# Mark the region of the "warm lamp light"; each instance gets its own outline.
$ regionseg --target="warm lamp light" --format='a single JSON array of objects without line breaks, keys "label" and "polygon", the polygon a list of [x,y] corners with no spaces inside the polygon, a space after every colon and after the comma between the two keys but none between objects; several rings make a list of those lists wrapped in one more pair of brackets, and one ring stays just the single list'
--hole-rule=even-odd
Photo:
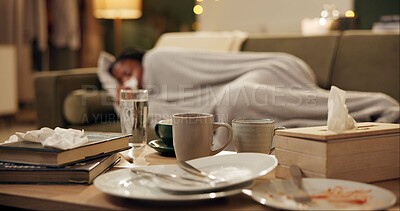
[{"label": "warm lamp light", "polygon": [[116,54],[120,53],[121,48],[120,45],[122,19],[139,19],[142,15],[142,0],[93,0],[94,12],[94,17],[101,19],[114,19],[114,46]]},{"label": "warm lamp light", "polygon": [[195,5],[193,9],[193,12],[197,15],[203,14],[202,13],[203,11],[203,7],[200,5]]},{"label": "warm lamp light", "polygon": [[94,0],[94,15],[96,18],[105,19],[136,19],[141,17],[142,15],[142,0]]},{"label": "warm lamp light", "polygon": [[355,16],[355,14],[352,10],[348,10],[347,12],[346,10],[345,17],[350,18],[354,18]]}]

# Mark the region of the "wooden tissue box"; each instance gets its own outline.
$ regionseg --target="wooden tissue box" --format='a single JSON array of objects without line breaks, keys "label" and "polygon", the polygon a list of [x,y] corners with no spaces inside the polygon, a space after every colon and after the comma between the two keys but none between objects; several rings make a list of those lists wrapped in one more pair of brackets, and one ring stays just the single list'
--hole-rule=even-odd
[{"label": "wooden tissue box", "polygon": [[289,177],[289,165],[296,165],[300,167],[306,177],[321,177],[343,179],[364,182],[371,182],[399,178],[400,174],[399,158],[400,124],[374,123],[364,122],[366,123],[358,123],[358,129],[346,131],[342,133],[337,133],[327,130],[327,126],[298,128],[282,130],[277,130],[275,138],[275,154],[279,164],[275,171],[276,177],[283,178]]}]

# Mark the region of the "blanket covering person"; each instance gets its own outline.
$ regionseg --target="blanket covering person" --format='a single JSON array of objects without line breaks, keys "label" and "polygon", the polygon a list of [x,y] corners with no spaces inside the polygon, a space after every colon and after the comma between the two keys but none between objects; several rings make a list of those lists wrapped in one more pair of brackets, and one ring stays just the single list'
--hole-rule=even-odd
[{"label": "blanket covering person", "polygon": [[[330,91],[318,87],[314,73],[304,61],[292,55],[284,53],[271,53],[237,52],[233,53],[206,51],[197,51],[174,48],[156,48],[146,53],[143,63],[144,67],[143,83],[145,88],[149,90],[149,118],[153,126],[158,120],[171,118],[174,113],[191,112],[201,112],[214,114],[217,121],[229,123],[236,118],[269,118],[275,120],[277,125],[288,127],[300,127],[326,125],[328,108],[327,103]],[[347,91],[346,96],[346,104],[349,110],[349,114],[358,122],[374,121],[379,122],[399,122],[399,103],[394,99],[382,93]]]}]

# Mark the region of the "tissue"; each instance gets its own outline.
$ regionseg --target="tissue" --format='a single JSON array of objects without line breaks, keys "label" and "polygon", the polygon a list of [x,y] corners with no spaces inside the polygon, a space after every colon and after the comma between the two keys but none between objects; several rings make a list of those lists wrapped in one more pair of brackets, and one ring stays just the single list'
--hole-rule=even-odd
[{"label": "tissue", "polygon": [[328,114],[327,127],[329,131],[342,132],[342,131],[355,129],[357,128],[357,124],[355,120],[348,114],[348,110],[345,104],[345,91],[342,90],[334,86],[331,87],[329,98],[328,101]]},{"label": "tissue", "polygon": [[20,141],[28,141],[32,142],[41,143],[45,147],[51,147],[60,149],[64,150],[71,149],[81,146],[89,142],[88,138],[84,135],[84,131],[72,129],[66,129],[57,127],[54,130],[50,128],[45,127],[38,130],[27,131],[26,133],[15,132],[17,133],[11,136],[5,143],[15,142]]}]

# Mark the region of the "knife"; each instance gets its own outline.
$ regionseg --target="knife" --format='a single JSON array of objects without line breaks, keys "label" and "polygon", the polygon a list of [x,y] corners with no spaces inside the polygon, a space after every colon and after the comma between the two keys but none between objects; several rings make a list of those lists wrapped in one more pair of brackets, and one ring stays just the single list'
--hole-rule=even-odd
[{"label": "knife", "polygon": [[291,182],[296,186],[295,190],[291,196],[292,196],[295,201],[299,203],[304,204],[311,202],[312,199],[311,198],[304,190],[302,180],[302,175],[301,171],[299,167],[295,165],[291,165],[289,168],[290,173],[291,177]]}]

